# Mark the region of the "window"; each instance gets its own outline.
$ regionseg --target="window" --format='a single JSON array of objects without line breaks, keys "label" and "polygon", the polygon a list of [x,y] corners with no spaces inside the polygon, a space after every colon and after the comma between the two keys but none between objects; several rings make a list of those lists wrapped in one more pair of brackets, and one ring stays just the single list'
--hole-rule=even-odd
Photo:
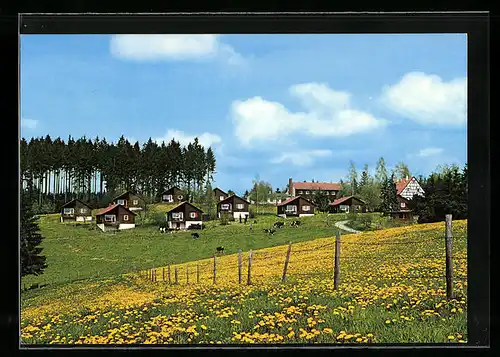
[{"label": "window", "polygon": [[329,191],[325,191],[325,194],[328,195],[329,195]]},{"label": "window", "polygon": [[183,198],[182,194],[181,196],[180,194],[178,197],[178,200],[182,200]]},{"label": "window", "polygon": [[81,208],[80,211],[80,213],[84,214],[85,212],[86,214],[86,209],[85,208]]},{"label": "window", "polygon": [[117,204],[121,205],[125,205],[125,200],[121,199],[119,199],[118,201],[117,199]]},{"label": "window", "polygon": [[124,221],[128,221],[129,220],[129,216],[128,215],[124,215],[123,218]]},{"label": "window", "polygon": [[339,207],[341,211],[349,212],[349,206],[347,205],[340,205],[340,207]]},{"label": "window", "polygon": [[190,217],[192,218],[196,218],[197,216],[197,212],[190,212]]},{"label": "window", "polygon": [[299,191],[298,192],[299,195],[303,194],[303,191],[301,190]]},{"label": "window", "polygon": [[310,211],[310,206],[308,205],[304,205],[302,209],[304,210],[302,211]]},{"label": "window", "polygon": [[403,208],[407,207],[406,206],[405,202],[401,202],[401,207]]},{"label": "window", "polygon": [[220,196],[220,201],[224,200],[224,196]]},{"label": "window", "polygon": [[115,222],[116,220],[116,216],[114,215],[105,215],[104,220],[107,222]]},{"label": "window", "polygon": [[182,212],[175,212],[173,213],[172,214],[172,218],[175,219],[182,219],[183,215]]},{"label": "window", "polygon": [[306,191],[306,195],[309,195],[310,193],[310,191]]},{"label": "window", "polygon": [[244,204],[237,204],[237,209],[241,209],[240,210],[244,208]]},{"label": "window", "polygon": [[138,200],[133,200],[133,205],[138,205]]},{"label": "window", "polygon": [[163,195],[163,200],[168,200],[169,199],[169,195]]},{"label": "window", "polygon": [[297,210],[297,206],[295,205],[287,205],[286,207],[286,211],[289,212],[296,212]]},{"label": "window", "polygon": [[222,204],[221,207],[222,210],[229,210],[229,204]]},{"label": "window", "polygon": [[66,214],[74,214],[74,208],[64,208],[63,213]]}]

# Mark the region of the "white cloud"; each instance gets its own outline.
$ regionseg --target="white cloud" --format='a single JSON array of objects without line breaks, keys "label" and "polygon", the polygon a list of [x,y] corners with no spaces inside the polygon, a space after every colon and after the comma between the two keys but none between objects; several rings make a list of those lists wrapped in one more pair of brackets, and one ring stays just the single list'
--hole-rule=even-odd
[{"label": "white cloud", "polygon": [[295,97],[306,110],[305,112],[290,112],[283,104],[266,100],[259,96],[242,101],[233,101],[231,109],[231,115],[235,128],[235,134],[240,140],[242,145],[249,146],[252,141],[265,141],[278,139],[292,133],[298,132],[317,137],[343,137],[358,133],[374,130],[385,125],[387,121],[375,117],[368,113],[350,107],[350,93],[333,90],[323,83],[306,83],[293,86],[289,88],[290,94]]},{"label": "white cloud", "polygon": [[183,146],[188,144],[194,141],[195,137],[197,137],[200,144],[206,148],[207,148],[215,144],[219,144],[222,140],[218,135],[206,132],[198,135],[190,135],[178,130],[168,130],[165,136],[163,137],[153,139],[154,142],[160,143],[164,141],[166,143],[173,139],[179,142]]},{"label": "white cloud", "polygon": [[426,157],[430,156],[437,155],[443,152],[443,148],[428,147],[430,148],[421,149],[418,154],[417,156],[422,157]]},{"label": "white cloud", "polygon": [[28,129],[34,129],[36,128],[38,124],[38,120],[23,118],[21,120],[21,128]]},{"label": "white cloud", "polygon": [[381,99],[382,103],[395,112],[421,124],[433,124],[455,126],[459,126],[465,124],[467,119],[467,78],[457,78],[445,83],[438,75],[431,75],[420,72],[412,72],[404,75],[398,83],[384,88],[382,94]]},{"label": "white cloud", "polygon": [[326,157],[332,155],[332,150],[308,150],[310,151],[295,152],[287,153],[283,153],[282,155],[271,160],[271,163],[278,163],[289,162],[296,166],[302,166],[311,164],[315,158],[320,157]]},{"label": "white cloud", "polygon": [[219,35],[209,34],[177,35],[179,34],[163,34],[141,35],[133,34],[135,35],[114,35],[111,40],[110,45],[110,51],[113,56],[128,60],[143,61],[156,61],[171,60],[175,61],[188,60],[210,59],[219,58],[226,60],[229,65],[237,65],[243,62],[242,56],[235,51],[231,46],[220,41]]}]

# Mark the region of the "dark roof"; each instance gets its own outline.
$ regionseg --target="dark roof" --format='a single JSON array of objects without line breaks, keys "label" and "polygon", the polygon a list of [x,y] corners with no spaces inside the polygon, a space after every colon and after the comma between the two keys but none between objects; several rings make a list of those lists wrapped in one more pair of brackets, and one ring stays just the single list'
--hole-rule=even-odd
[{"label": "dark roof", "polygon": [[221,191],[223,194],[227,195],[227,193],[221,189],[217,187],[212,190],[215,192],[217,190]]},{"label": "dark roof", "polygon": [[351,198],[354,198],[360,201],[364,204],[366,204],[366,202],[359,198],[354,196],[347,196],[335,200],[329,205],[334,206],[341,204],[341,203],[346,201]]},{"label": "dark roof", "polygon": [[121,198],[126,195],[128,194],[132,194],[136,196],[138,196],[137,194],[129,190],[126,191],[120,195],[114,198],[113,201],[114,201]]},{"label": "dark roof", "polygon": [[135,215],[137,214],[133,212],[126,208],[125,206],[117,204],[115,204],[105,208],[96,214],[96,216],[105,214],[111,211],[117,207],[120,206],[131,214]]},{"label": "dark roof", "polygon": [[224,203],[224,202],[229,200],[234,197],[238,198],[242,200],[248,204],[252,204],[250,202],[240,197],[235,194],[234,194],[230,196],[229,196],[223,200],[218,202],[217,204],[219,205],[220,204]]},{"label": "dark roof", "polygon": [[176,209],[181,206],[186,204],[189,205],[202,213],[203,213],[203,209],[202,211],[201,209],[186,201],[184,201],[180,203],[169,210],[168,209],[167,213],[173,211],[175,209]]},{"label": "dark roof", "polygon": [[89,208],[90,209],[92,209],[89,205],[85,203],[78,199],[74,199],[70,201],[61,206],[61,208],[63,208],[71,203],[75,202],[75,201],[79,202],[83,205]]},{"label": "dark roof", "polygon": [[297,196],[295,197],[291,197],[280,203],[276,206],[282,206],[287,204],[297,199],[301,198],[306,201],[310,203],[311,205],[316,206],[313,202],[301,196]]}]

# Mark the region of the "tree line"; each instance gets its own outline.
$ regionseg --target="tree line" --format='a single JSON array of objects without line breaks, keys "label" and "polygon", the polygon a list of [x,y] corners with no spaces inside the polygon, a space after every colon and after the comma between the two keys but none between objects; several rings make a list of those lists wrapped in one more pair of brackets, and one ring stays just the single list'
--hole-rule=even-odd
[{"label": "tree line", "polygon": [[211,148],[205,149],[196,138],[191,142],[184,146],[173,139],[169,142],[156,143],[151,138],[141,146],[138,142],[132,143],[122,136],[116,143],[97,137],[93,140],[83,137],[76,139],[71,136],[65,141],[59,137],[53,140],[49,135],[45,137],[33,138],[28,141],[22,137],[20,144],[20,163],[22,187],[36,193],[37,197],[35,203],[38,213],[54,211],[60,205],[75,198],[85,201],[96,207],[107,205],[112,196],[127,190],[133,191],[152,201],[158,200],[161,193],[173,184],[185,189],[188,195],[202,190],[205,184],[212,181],[216,166],[215,155]]}]

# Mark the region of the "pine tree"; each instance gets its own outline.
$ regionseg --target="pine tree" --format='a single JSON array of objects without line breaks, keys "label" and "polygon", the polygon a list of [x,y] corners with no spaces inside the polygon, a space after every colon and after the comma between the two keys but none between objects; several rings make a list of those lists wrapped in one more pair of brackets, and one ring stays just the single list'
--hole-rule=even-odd
[{"label": "pine tree", "polygon": [[40,231],[37,221],[38,217],[34,215],[31,209],[31,194],[28,192],[21,192],[21,199],[20,224],[20,253],[21,277],[29,275],[41,275],[47,266],[45,262],[46,258],[40,255],[43,249],[39,247],[44,237],[39,233]]},{"label": "pine tree", "polygon": [[381,193],[381,211],[386,215],[396,210],[398,206],[397,195],[396,185],[394,179],[394,175],[391,175],[391,177],[386,179],[382,184]]}]

